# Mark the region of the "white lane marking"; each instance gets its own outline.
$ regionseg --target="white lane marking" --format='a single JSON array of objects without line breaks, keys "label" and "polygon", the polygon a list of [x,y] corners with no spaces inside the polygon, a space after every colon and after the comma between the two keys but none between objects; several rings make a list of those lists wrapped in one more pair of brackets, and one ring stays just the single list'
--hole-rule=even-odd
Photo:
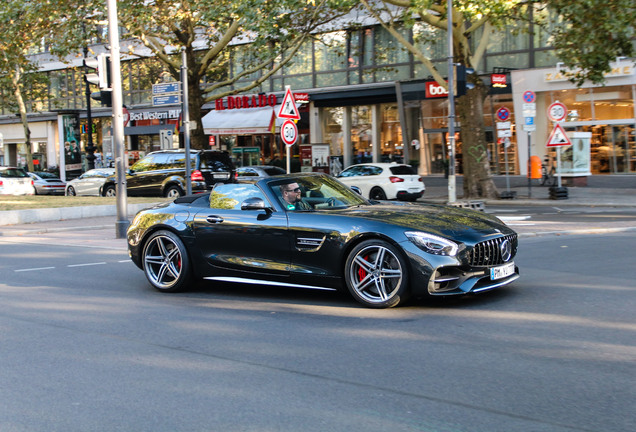
[{"label": "white lane marking", "polygon": [[121,260],[117,262],[119,263],[127,263],[132,261],[129,259],[125,260]]},{"label": "white lane marking", "polygon": [[42,267],[40,268],[19,269],[13,271],[15,272],[20,272],[37,271],[44,270],[55,269],[55,267]]},{"label": "white lane marking", "polygon": [[67,265],[67,267],[79,267],[88,266],[103,265],[108,264],[105,262],[98,262],[94,263],[89,263],[79,264]]}]

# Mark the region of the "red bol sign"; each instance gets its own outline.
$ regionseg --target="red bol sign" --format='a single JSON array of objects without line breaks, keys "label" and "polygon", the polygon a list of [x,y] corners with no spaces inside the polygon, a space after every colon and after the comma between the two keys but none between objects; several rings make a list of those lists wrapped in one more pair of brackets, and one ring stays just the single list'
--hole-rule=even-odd
[{"label": "red bol sign", "polygon": [[448,97],[448,90],[441,86],[435,81],[430,81],[425,84],[425,98]]},{"label": "red bol sign", "polygon": [[292,146],[296,142],[298,135],[298,130],[296,124],[291,120],[286,120],[281,127],[281,138],[284,143],[288,146]]}]

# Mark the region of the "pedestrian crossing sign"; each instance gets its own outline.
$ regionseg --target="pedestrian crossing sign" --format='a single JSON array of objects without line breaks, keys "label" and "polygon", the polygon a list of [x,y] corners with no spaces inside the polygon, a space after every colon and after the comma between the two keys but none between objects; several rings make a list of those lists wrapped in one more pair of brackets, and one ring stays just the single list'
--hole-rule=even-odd
[{"label": "pedestrian crossing sign", "polygon": [[551,147],[571,145],[572,143],[570,139],[561,125],[557,123],[554,128],[548,139],[547,147]]},{"label": "pedestrian crossing sign", "polygon": [[282,103],[277,115],[278,118],[281,118],[295,120],[300,120],[300,114],[290,87],[287,86],[285,95]]}]

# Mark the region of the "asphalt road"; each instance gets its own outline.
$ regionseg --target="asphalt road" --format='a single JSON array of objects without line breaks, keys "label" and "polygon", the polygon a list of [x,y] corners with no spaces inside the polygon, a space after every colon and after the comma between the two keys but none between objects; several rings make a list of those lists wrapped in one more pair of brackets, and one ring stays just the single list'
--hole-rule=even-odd
[{"label": "asphalt road", "polygon": [[518,258],[523,277],[510,287],[477,296],[428,302],[416,301],[405,307],[381,311],[364,309],[347,296],[330,292],[202,283],[188,293],[172,295],[157,293],[148,286],[142,272],[129,262],[125,250],[71,246],[29,238],[30,244],[0,237],[0,431],[410,431],[459,432],[562,431],[629,432],[636,430],[633,405],[636,400],[636,316],[636,270],[633,251],[636,232],[608,235],[522,237]]}]

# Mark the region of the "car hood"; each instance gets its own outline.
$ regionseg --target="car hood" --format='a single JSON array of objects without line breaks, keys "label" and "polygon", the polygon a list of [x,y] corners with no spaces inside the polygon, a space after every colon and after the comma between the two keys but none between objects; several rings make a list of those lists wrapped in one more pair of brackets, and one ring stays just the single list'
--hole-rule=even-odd
[{"label": "car hood", "polygon": [[410,229],[417,230],[452,238],[462,237],[466,240],[472,238],[481,238],[485,235],[504,234],[514,234],[513,230],[508,227],[496,217],[482,212],[458,207],[428,204],[381,204],[365,205],[351,208],[344,211],[347,216],[400,226]]}]

